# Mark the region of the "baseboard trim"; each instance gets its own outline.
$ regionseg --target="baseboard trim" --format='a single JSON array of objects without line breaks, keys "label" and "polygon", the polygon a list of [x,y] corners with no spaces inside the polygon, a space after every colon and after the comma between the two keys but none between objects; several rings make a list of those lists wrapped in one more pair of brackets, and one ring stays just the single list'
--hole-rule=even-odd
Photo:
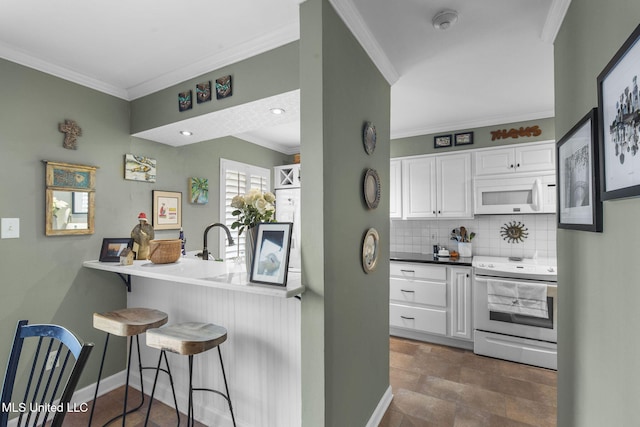
[{"label": "baseboard trim", "polygon": [[377,427],[380,423],[392,401],[393,397],[392,390],[391,386],[389,386],[383,395],[378,404],[371,417],[365,427]]}]

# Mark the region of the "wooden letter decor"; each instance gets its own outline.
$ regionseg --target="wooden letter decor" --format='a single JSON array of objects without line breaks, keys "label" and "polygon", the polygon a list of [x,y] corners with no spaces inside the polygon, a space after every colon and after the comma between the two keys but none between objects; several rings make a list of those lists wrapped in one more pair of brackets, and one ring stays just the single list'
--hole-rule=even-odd
[{"label": "wooden letter decor", "polygon": [[516,139],[520,137],[535,137],[541,135],[542,130],[536,125],[531,127],[521,127],[518,129],[512,128],[509,130],[503,129],[490,132],[492,136],[491,141],[496,140],[503,139],[512,138]]},{"label": "wooden letter decor", "polygon": [[63,148],[77,150],[77,137],[82,135],[82,131],[75,121],[67,119],[65,119],[64,123],[59,123],[59,131],[65,134],[63,145]]}]

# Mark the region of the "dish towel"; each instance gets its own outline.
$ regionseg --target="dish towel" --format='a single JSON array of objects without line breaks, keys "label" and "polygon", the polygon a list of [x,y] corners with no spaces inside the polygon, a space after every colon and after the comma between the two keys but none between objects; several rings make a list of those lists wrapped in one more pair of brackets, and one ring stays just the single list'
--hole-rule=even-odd
[{"label": "dish towel", "polygon": [[495,311],[525,315],[543,318],[548,318],[547,289],[546,285],[540,284],[487,280],[487,289],[488,307],[490,311]]}]

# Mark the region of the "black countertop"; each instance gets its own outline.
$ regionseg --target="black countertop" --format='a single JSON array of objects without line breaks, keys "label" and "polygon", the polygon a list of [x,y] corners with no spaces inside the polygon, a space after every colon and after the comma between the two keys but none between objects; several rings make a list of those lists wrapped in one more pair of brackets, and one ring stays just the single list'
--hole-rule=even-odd
[{"label": "black countertop", "polygon": [[390,252],[390,261],[412,262],[419,263],[440,264],[447,265],[472,266],[472,261],[473,257],[444,258],[435,257],[431,254],[412,253],[404,252]]}]

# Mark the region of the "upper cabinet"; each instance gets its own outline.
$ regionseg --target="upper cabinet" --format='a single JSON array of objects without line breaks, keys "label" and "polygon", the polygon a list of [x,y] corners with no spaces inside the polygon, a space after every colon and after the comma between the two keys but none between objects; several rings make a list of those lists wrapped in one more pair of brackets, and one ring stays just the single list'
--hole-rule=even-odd
[{"label": "upper cabinet", "polygon": [[555,155],[556,151],[554,142],[549,143],[542,143],[526,144],[507,147],[484,149],[477,150],[474,154],[475,160],[475,176],[545,171],[555,171]]},{"label": "upper cabinet", "polygon": [[390,165],[390,218],[394,219],[398,219],[402,217],[402,204],[401,191],[402,177],[401,160],[391,160]]},{"label": "upper cabinet", "polygon": [[[392,161],[391,170],[391,217],[409,219],[448,218],[472,218],[472,203],[471,158],[470,152],[461,154],[430,155]],[[401,183],[397,183],[399,175]]]},{"label": "upper cabinet", "polygon": [[292,164],[290,165],[278,166],[274,167],[274,189],[291,188],[300,188],[300,164]]}]

